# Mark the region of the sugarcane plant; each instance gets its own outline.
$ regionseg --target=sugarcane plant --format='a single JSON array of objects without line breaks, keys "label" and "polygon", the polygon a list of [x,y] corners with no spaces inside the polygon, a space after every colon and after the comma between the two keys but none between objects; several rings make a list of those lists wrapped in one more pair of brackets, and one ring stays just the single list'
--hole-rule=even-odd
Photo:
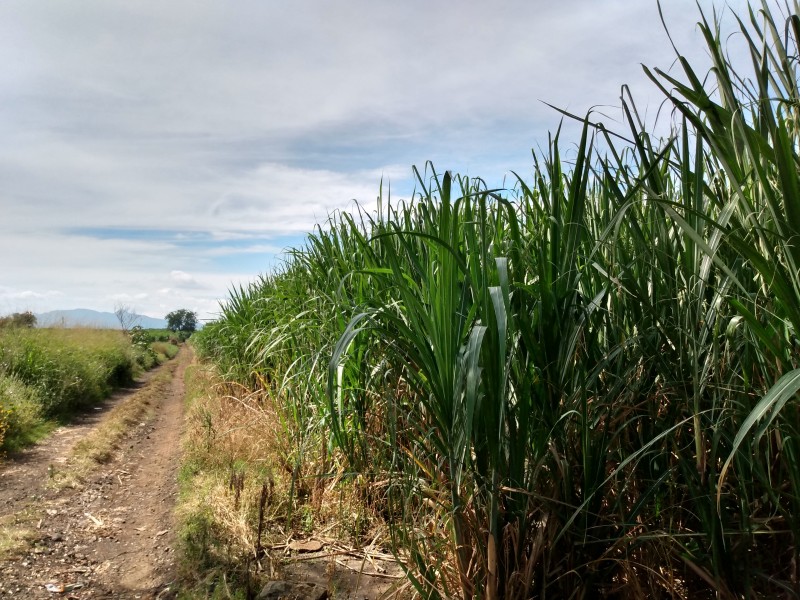
[{"label": "sugarcane plant", "polygon": [[798,502],[800,497],[797,328],[800,324],[800,90],[798,83],[800,24],[797,4],[774,7],[765,2],[735,20],[753,65],[748,74],[725,53],[719,17],[700,14],[699,28],[714,65],[704,78],[678,53],[679,74],[644,68],[673,110],[670,135],[659,139],[649,132],[627,90],[622,94],[622,128],[612,131],[589,115],[562,115],[580,120],[580,139],[566,152],[560,127],[533,156],[531,175],[516,174],[512,189],[491,189],[480,179],[437,171],[431,164],[414,171],[417,186],[411,198],[397,201],[381,185],[377,209],[334,213],[287,256],[281,269],[231,293],[218,321],[203,328],[195,343],[229,378],[268,396],[275,407],[286,470],[299,489],[308,481],[336,480],[386,523],[390,545],[418,596],[429,598],[768,597],[800,595]]}]

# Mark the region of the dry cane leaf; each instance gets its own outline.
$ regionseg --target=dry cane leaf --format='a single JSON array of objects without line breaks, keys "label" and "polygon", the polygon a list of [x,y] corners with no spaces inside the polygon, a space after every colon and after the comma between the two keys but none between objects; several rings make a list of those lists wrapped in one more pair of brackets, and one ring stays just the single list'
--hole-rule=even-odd
[{"label": "dry cane leaf", "polygon": [[322,543],[316,540],[310,540],[304,541],[296,540],[288,544],[288,549],[299,552],[316,552],[321,551],[323,547]]},{"label": "dry cane leaf", "polygon": [[87,512],[83,514],[88,518],[98,527],[102,527],[104,524],[104,522],[96,517]]}]

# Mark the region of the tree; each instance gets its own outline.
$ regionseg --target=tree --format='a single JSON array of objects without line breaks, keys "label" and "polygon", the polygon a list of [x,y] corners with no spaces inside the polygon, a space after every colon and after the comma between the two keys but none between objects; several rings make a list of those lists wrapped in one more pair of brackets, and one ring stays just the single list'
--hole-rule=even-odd
[{"label": "tree", "polygon": [[123,333],[128,333],[131,328],[137,324],[140,318],[130,307],[122,303],[116,303],[114,312],[120,324]]},{"label": "tree", "polygon": [[167,328],[175,332],[182,332],[191,333],[195,331],[197,326],[197,315],[195,312],[184,309],[178,309],[167,314],[165,318],[167,322]]},{"label": "tree", "polygon": [[36,326],[37,320],[36,316],[30,311],[19,313],[14,313],[11,315],[0,318],[0,328],[7,327],[11,327],[32,328]]}]

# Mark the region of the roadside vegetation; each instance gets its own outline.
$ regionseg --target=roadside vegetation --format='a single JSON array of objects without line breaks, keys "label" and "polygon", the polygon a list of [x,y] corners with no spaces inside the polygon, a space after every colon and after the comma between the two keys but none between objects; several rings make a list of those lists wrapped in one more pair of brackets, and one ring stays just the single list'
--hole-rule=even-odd
[{"label": "roadside vegetation", "polygon": [[732,65],[722,44],[729,37],[701,15],[700,30],[714,65],[710,73],[698,73],[680,56],[674,74],[646,68],[673,118],[673,135],[658,140],[645,129],[631,97],[623,96],[624,127],[612,133],[588,115],[577,144],[566,144],[556,132],[533,157],[533,177],[518,177],[513,190],[489,190],[482,180],[422,169],[412,201],[397,201],[381,194],[377,213],[338,213],[316,229],[277,271],[231,293],[218,319],[193,337],[193,344],[216,369],[204,375],[217,391],[192,403],[186,472],[205,490],[185,519],[185,542],[200,566],[215,570],[225,584],[272,576],[277,561],[263,543],[264,529],[285,539],[331,530],[362,545],[381,543],[402,561],[412,588],[425,598],[712,598],[797,597],[800,593],[800,376],[797,334],[800,327],[800,21],[797,4],[777,9],[766,3],[741,16],[733,42],[745,44],[753,63]]},{"label": "roadside vegetation", "polygon": [[179,347],[169,342],[152,342],[146,330],[129,336],[120,331],[99,329],[34,328],[35,321],[23,323],[12,316],[4,319],[6,325],[0,326],[0,450],[16,450],[37,440],[60,422],[79,411],[96,404],[108,396],[113,389],[130,384],[138,374],[174,356]]},{"label": "roadside vegetation", "polygon": [[175,334],[180,336],[182,340],[188,339],[196,330],[198,325],[198,318],[196,313],[187,309],[178,309],[169,313],[164,317],[167,322],[167,329]]},{"label": "roadside vegetation", "polygon": [[152,419],[154,407],[170,393],[171,384],[180,361],[172,361],[152,377],[145,386],[135,392],[124,402],[115,406],[103,420],[100,425],[76,443],[63,470],[52,470],[51,476],[55,484],[62,487],[74,486],[98,465],[106,463],[111,459],[118,447],[120,440],[130,433],[131,428],[139,427]]}]

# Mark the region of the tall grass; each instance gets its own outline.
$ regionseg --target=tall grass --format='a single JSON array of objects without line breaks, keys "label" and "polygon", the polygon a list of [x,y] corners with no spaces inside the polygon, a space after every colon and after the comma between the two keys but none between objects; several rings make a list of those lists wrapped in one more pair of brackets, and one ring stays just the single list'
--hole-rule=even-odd
[{"label": "tall grass", "polygon": [[289,257],[283,269],[231,294],[218,321],[200,332],[195,343],[232,379],[269,393],[277,406],[287,462],[297,482],[335,472],[352,474],[367,503],[386,519],[394,548],[418,593],[426,598],[769,597],[800,595],[798,548],[800,494],[797,333],[800,322],[800,170],[799,5],[774,8],[766,3],[736,21],[753,62],[748,73],[727,58],[716,23],[700,14],[700,29],[714,64],[707,78],[678,56],[682,76],[646,69],[675,110],[674,135],[659,141],[645,130],[628,95],[622,105],[626,131],[613,133],[586,117],[578,144],[566,154],[558,132],[534,158],[533,178],[518,176],[514,190],[488,190],[483,181],[424,169],[412,201],[400,202],[381,196],[377,213],[335,214]]},{"label": "tall grass", "polygon": [[31,442],[42,432],[45,420],[66,417],[105,398],[112,389],[131,382],[138,368],[136,356],[129,340],[118,331],[104,330],[33,329],[16,327],[0,329],[0,426],[5,426],[5,439],[0,439],[0,448],[14,449]]},{"label": "tall grass", "polygon": [[27,384],[35,387],[41,392],[44,412],[49,416],[64,414],[104,398],[112,388],[132,381],[135,368],[135,359],[128,340],[117,332],[105,330],[26,329],[17,328],[3,331],[0,348],[0,369],[3,373],[15,376]]}]

